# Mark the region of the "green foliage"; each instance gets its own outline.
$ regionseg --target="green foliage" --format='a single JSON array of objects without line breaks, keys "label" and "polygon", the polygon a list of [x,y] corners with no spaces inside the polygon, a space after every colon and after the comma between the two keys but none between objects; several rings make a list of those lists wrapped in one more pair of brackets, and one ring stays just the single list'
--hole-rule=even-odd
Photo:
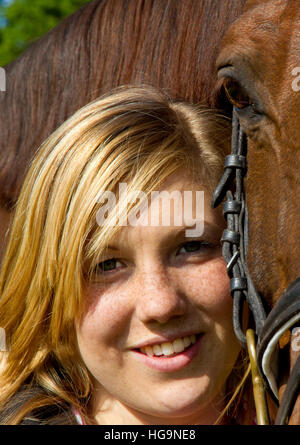
[{"label": "green foliage", "polygon": [[5,2],[5,0],[0,0],[0,22],[2,25],[0,28],[0,66],[3,66],[13,60],[18,56],[37,39],[45,34],[59,23],[62,19],[76,11],[85,4],[91,2],[88,0],[15,0],[12,2]]}]

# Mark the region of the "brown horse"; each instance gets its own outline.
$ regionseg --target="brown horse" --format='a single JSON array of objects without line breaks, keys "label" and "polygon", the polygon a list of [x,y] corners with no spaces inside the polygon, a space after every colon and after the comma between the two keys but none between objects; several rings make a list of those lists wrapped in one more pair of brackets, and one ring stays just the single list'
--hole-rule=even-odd
[{"label": "brown horse", "polygon": [[214,89],[216,78],[215,63],[219,44],[225,31],[242,10],[245,0],[95,0],[65,20],[49,33],[34,44],[14,62],[5,67],[7,84],[6,91],[0,93],[0,262],[5,246],[5,237],[14,204],[17,198],[30,160],[41,142],[80,107],[113,88],[126,84],[148,84],[164,90],[171,98],[203,103],[213,107],[218,105]]},{"label": "brown horse", "polygon": [[[275,306],[285,289],[299,277],[300,265],[300,257],[298,251],[298,238],[300,231],[300,182],[299,178],[300,160],[300,127],[299,123],[300,101],[300,0],[249,0],[241,17],[231,26],[223,40],[217,63],[219,79],[233,105],[243,130],[247,134],[248,150],[248,168],[246,188],[246,196],[249,216],[250,236],[248,259],[249,270],[256,288],[271,307]],[[284,356],[285,344],[290,350],[290,367],[295,364],[297,353],[291,346],[290,334],[286,333],[280,341],[281,352],[288,366],[288,356]],[[292,413],[289,424],[300,424],[300,396]],[[281,374],[279,397],[280,402],[285,386],[285,376]]]}]

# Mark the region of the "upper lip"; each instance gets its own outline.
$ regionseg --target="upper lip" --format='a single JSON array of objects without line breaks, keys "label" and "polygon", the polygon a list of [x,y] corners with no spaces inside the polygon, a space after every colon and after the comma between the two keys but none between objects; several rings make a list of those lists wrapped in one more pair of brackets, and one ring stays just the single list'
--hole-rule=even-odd
[{"label": "upper lip", "polygon": [[133,346],[130,347],[130,349],[140,349],[147,346],[151,346],[168,342],[172,342],[176,339],[178,338],[182,338],[187,336],[196,335],[196,336],[203,332],[199,331],[189,331],[187,332],[174,334],[170,335],[160,336],[155,336],[148,340],[143,340],[142,342],[138,343]]}]

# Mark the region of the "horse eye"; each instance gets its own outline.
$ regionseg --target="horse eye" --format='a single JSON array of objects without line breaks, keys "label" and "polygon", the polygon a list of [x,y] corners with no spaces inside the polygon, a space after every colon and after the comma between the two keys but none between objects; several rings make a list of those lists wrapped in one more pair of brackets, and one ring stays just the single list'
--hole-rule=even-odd
[{"label": "horse eye", "polygon": [[225,79],[224,83],[223,83],[226,94],[229,100],[233,105],[239,109],[243,109],[251,105],[253,103],[252,102],[249,96],[242,86],[236,81],[230,78],[226,79]]}]

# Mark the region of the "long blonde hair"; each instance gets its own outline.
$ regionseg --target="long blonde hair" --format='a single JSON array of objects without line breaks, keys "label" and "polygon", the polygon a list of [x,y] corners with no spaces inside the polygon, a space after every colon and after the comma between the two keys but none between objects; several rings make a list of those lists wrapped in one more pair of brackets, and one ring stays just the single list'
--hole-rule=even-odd
[{"label": "long blonde hair", "polygon": [[92,390],[90,375],[79,355],[75,332],[74,321],[82,309],[82,290],[86,279],[95,266],[102,250],[118,228],[99,227],[96,222],[97,198],[101,190],[115,190],[119,182],[125,182],[133,189],[151,191],[179,168],[185,167],[195,179],[199,177],[211,191],[222,173],[224,155],[229,146],[229,123],[212,111],[199,106],[172,102],[160,92],[144,87],[120,88],[111,94],[96,100],[79,110],[53,133],[41,146],[26,177],[17,205],[9,242],[0,277],[0,326],[5,330],[8,350],[1,375],[0,410],[25,386],[29,392],[38,387],[44,390],[35,394],[4,418],[3,423],[16,424],[33,411],[49,405],[72,406],[84,410]]}]

